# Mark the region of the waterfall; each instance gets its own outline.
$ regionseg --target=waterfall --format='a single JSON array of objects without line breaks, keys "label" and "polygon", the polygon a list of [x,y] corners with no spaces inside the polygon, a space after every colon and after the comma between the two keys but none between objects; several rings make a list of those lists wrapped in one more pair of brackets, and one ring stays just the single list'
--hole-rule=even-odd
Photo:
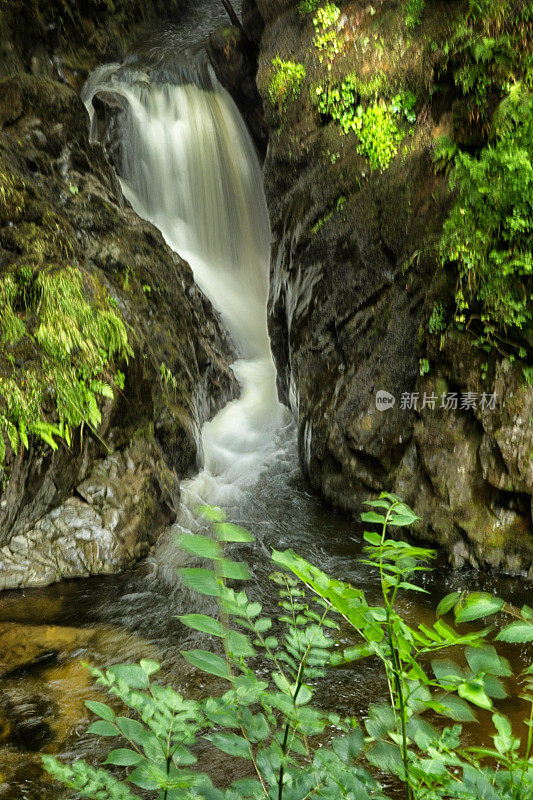
[{"label": "waterfall", "polygon": [[232,367],[241,386],[241,397],[227,405],[214,419],[204,425],[202,432],[204,467],[200,474],[182,485],[183,508],[179,525],[195,529],[193,509],[201,502],[229,507],[236,506],[257,479],[259,472],[278,451],[275,434],[288,422],[287,412],[278,403],[275,385],[275,371],[270,352],[266,320],[270,250],[270,231],[260,167],[250,136],[231,97],[206,70],[181,74],[181,82],[169,81],[167,76],[114,65],[101,66],[89,79],[82,95],[91,116],[93,138],[98,134],[92,99],[101,91],[119,98],[124,111],[120,126],[122,160],[119,171],[124,194],[138,213],[158,227],[169,245],[191,265],[197,283],[223,317],[242,358]]}]

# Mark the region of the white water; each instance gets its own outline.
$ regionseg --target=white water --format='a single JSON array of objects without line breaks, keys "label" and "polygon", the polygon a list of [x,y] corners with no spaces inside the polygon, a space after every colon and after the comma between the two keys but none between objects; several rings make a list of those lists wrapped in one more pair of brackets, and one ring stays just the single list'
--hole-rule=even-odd
[{"label": "white water", "polygon": [[[192,511],[200,502],[229,507],[239,505],[261,471],[279,452],[277,431],[289,423],[288,413],[277,401],[274,366],[271,358],[266,319],[270,249],[270,232],[260,167],[251,138],[229,94],[213,80],[208,90],[191,83],[180,85],[150,83],[147,76],[136,72],[134,81],[116,65],[108,65],[95,72],[85,89],[84,99],[91,114],[93,95],[103,89],[125,97],[128,107],[124,132],[125,152],[122,179],[123,192],[138,213],[159,227],[169,245],[192,266],[196,281],[221,314],[242,356],[233,368],[242,390],[240,398],[228,404],[202,431],[204,467],[198,476],[182,485],[183,511],[179,526],[196,528]],[[166,559],[169,549],[162,542],[159,563]]]}]

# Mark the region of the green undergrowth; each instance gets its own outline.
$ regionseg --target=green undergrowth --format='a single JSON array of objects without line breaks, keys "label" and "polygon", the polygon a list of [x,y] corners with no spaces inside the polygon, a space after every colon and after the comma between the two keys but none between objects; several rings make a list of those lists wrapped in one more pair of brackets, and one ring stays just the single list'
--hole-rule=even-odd
[{"label": "green undergrowth", "polygon": [[338,123],[345,134],[354,133],[358,140],[358,152],[367,158],[372,169],[386,169],[398,151],[398,147],[406,135],[406,123],[412,124],[416,118],[414,111],[416,97],[410,92],[399,93],[388,102],[377,96],[384,85],[384,77],[379,73],[369,81],[363,81],[353,74],[348,74],[341,83],[326,83],[318,85],[314,91],[316,104],[320,113]]},{"label": "green undergrowth", "polygon": [[299,14],[303,15],[307,14],[316,10],[322,1],[323,0],[301,0],[297,7]]},{"label": "green undergrowth", "polygon": [[305,68],[302,64],[291,61],[283,61],[279,55],[272,60],[273,68],[270,81],[267,88],[269,98],[272,105],[280,114],[286,109],[289,103],[297,99],[306,76],[306,72]]},{"label": "green undergrowth", "polygon": [[405,20],[407,28],[412,29],[421,24],[426,4],[425,0],[407,0],[405,7]]},{"label": "green undergrowth", "polygon": [[337,212],[341,211],[348,199],[344,196],[339,196],[334,205],[329,211],[316,222],[312,229],[312,234],[316,235],[324,225],[328,223]]},{"label": "green undergrowth", "polygon": [[463,96],[465,105],[463,128],[477,131],[482,143],[474,149],[468,136],[464,140],[460,127],[455,139],[443,139],[437,145],[435,159],[439,169],[445,168],[449,174],[451,188],[457,192],[457,199],[444,226],[440,249],[441,263],[458,267],[455,324],[472,332],[476,344],[488,351],[495,350],[512,358],[525,359],[533,338],[533,235],[533,103],[532,38],[527,33],[533,23],[532,4],[514,0],[472,0],[466,14],[458,22],[455,33],[445,48],[447,68],[452,70],[456,90]]},{"label": "green undergrowth", "polygon": [[[28,449],[30,436],[35,435],[56,450],[58,437],[70,443],[72,429],[85,424],[95,430],[102,419],[98,403],[100,397],[113,398],[113,385],[123,386],[123,376],[114,366],[133,352],[128,343],[126,328],[106,292],[93,280],[85,278],[75,266],[37,266],[33,263],[0,276],[0,335],[2,372],[0,379],[0,465],[5,459],[6,439],[15,453],[21,445]],[[34,241],[35,248],[40,248],[40,242]]]},{"label": "green undergrowth", "polygon": [[315,35],[313,41],[314,46],[318,53],[320,63],[326,62],[329,71],[331,68],[331,64],[336,55],[340,52],[341,47],[341,43],[338,37],[336,26],[337,21],[340,15],[340,8],[331,2],[327,2],[317,8],[316,13],[313,18],[313,23],[315,30]]},{"label": "green undergrowth", "polygon": [[[272,552],[279,598],[277,614],[269,617],[260,601],[249,597],[240,584],[252,576],[246,563],[232,558],[236,546],[240,554],[253,537],[247,530],[227,522],[223,510],[207,506],[200,510],[213,526],[199,534],[183,533],[176,543],[201,565],[178,570],[184,585],[219,605],[213,616],[193,611],[179,616],[181,624],[211,640],[212,648],[182,651],[183,659],[223,689],[194,701],[158,681],[159,663],[150,660],[91,670],[98,684],[114,698],[113,706],[99,701],[85,702],[96,718],[87,732],[113,741],[113,746],[101,767],[78,760],[70,766],[49,755],[43,756],[44,768],[65,785],[94,800],[131,800],[140,796],[163,800],[392,800],[530,800],[533,790],[533,665],[517,676],[526,715],[523,739],[498,704],[507,697],[506,682],[513,674],[509,663],[496,649],[500,642],[519,645],[526,660],[533,637],[533,608],[514,608],[491,593],[454,591],[441,600],[434,616],[410,624],[403,615],[413,593],[427,593],[417,578],[436,553],[397,538],[398,533],[419,519],[397,496],[382,493],[361,518],[374,529],[364,533],[363,562],[378,574],[381,591],[379,603],[370,604],[363,589],[332,577],[291,550]],[[319,687],[329,669],[342,669],[345,688],[358,679],[351,663],[371,658],[370,668],[385,681],[386,694],[364,712],[351,717],[337,710],[335,696],[330,696],[327,710],[314,704]],[[216,777],[198,768],[198,755],[210,747],[225,755],[224,777],[239,774],[226,789],[215,786]],[[485,741],[481,747],[463,743],[461,722],[475,722],[478,713],[484,714]],[[497,619],[497,628],[475,624]],[[205,766],[221,759],[204,759]]]},{"label": "green undergrowth", "polygon": [[533,88],[533,71],[531,26],[533,22],[533,7],[528,0],[470,0],[468,11],[456,23],[451,37],[444,45],[446,67],[451,71],[456,88],[467,99],[469,112],[473,122],[486,133],[490,131],[494,109],[515,82],[522,81],[529,88]]}]

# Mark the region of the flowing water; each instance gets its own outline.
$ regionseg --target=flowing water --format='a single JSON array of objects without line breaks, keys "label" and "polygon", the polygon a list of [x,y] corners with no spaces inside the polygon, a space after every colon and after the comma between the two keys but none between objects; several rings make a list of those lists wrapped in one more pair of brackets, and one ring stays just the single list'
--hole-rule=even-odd
[{"label": "flowing water", "polygon": [[[196,644],[195,635],[183,627],[175,615],[195,609],[203,602],[183,589],[175,574],[181,558],[173,540],[180,530],[198,531],[202,525],[193,512],[199,502],[224,506],[230,519],[254,531],[256,543],[239,553],[249,561],[253,576],[248,592],[273,613],[276,606],[275,587],[268,581],[270,549],[292,547],[327,571],[365,588],[371,600],[378,600],[378,576],[359,562],[361,531],[360,526],[326,508],[308,489],[298,467],[295,426],[287,410],[278,403],[266,327],[270,232],[259,166],[254,147],[234,103],[205,67],[196,65],[193,33],[199,20],[206,26],[205,3],[198,6],[183,29],[167,31],[124,65],[108,65],[97,70],[84,89],[84,99],[91,113],[91,98],[102,90],[120,97],[126,110],[121,129],[123,159],[120,171],[124,193],[138,213],[158,226],[168,242],[191,265],[198,283],[219,311],[235,341],[240,357],[233,368],[243,391],[202,429],[204,469],[183,485],[180,519],[161,539],[151,556],[135,571],[116,577],[69,581],[46,589],[6,593],[0,599],[0,621],[21,624],[39,625],[39,639],[35,647],[41,658],[26,673],[12,673],[4,683],[9,702],[21,704],[23,721],[17,740],[0,730],[0,798],[54,799],[64,795],[40,773],[38,748],[70,758],[97,758],[103,751],[84,731],[88,722],[82,702],[92,692],[80,659],[103,665],[151,656],[164,664],[162,675],[185,693],[198,696],[215,688],[208,678],[196,674],[182,659],[179,652]],[[527,590],[520,580],[440,567],[421,579],[430,592],[405,603],[404,610],[410,620],[430,621],[437,598],[456,588],[484,588],[520,602]],[[342,714],[364,714],[369,702],[385,696],[387,690],[372,661],[330,672],[320,688],[320,700]],[[213,766],[221,783],[233,777],[228,759],[220,758]],[[186,66],[174,62],[177,45],[190,55]],[[518,702],[510,699],[503,706],[512,716],[520,713]],[[30,722],[38,717],[42,727],[32,733]],[[43,626],[47,626],[48,650],[42,644]],[[56,653],[58,640],[62,645],[60,658]]]}]

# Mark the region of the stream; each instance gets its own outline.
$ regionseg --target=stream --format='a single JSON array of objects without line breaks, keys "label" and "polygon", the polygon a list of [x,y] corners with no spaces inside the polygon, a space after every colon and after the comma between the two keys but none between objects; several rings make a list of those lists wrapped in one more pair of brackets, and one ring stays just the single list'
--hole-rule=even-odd
[{"label": "stream", "polygon": [[[195,597],[181,586],[175,570],[184,562],[174,540],[179,531],[200,531],[205,524],[194,513],[199,502],[223,506],[230,520],[254,532],[255,544],[235,549],[249,563],[253,577],[247,588],[249,596],[262,602],[267,613],[276,614],[277,590],[270,580],[270,550],[291,547],[327,572],[365,589],[370,601],[379,602],[379,581],[376,572],[360,563],[362,526],[328,508],[308,488],[298,464],[296,428],[288,410],[278,403],[266,325],[270,232],[260,166],[252,142],[234,103],[203,62],[202,45],[208,31],[227,18],[218,0],[204,0],[188,13],[180,26],[157,33],[124,64],[103,65],[89,78],[82,95],[91,114],[93,96],[101,91],[118,95],[127,108],[121,127],[123,159],[120,175],[124,194],[139,214],[160,228],[169,245],[191,264],[197,282],[220,313],[235,341],[239,357],[233,367],[242,393],[202,429],[203,470],[182,485],[182,506],[177,522],[164,534],[149,557],[133,571],[117,576],[67,581],[47,588],[0,594],[0,623],[11,623],[8,646],[17,647],[23,631],[32,666],[8,673],[3,680],[3,707],[18,710],[11,714],[13,731],[0,724],[0,799],[48,800],[71,796],[40,771],[40,752],[53,752],[67,759],[99,760],[106,748],[85,733],[89,718],[82,701],[98,695],[81,661],[102,665],[153,657],[164,665],[160,676],[185,694],[199,697],[222,688],[217,682],[195,672],[179,654],[198,645],[199,638],[176,619],[178,614],[210,608],[209,599]],[[418,579],[429,594],[413,594],[402,601],[402,610],[411,622],[432,622],[435,605],[443,595],[456,589],[493,591],[517,605],[527,601],[528,586],[520,578],[483,574],[472,570],[454,571],[442,561]],[[321,681],[316,700],[343,715],[365,715],[369,703],[387,698],[386,683],[371,659],[333,670]],[[209,752],[211,777],[223,786],[235,777],[233,760]],[[511,697],[499,705],[518,722],[522,715],[521,702]],[[513,658],[516,670],[523,663],[515,648]],[[474,741],[479,727],[473,725],[468,735]],[[480,712],[481,723],[490,717]]]}]

